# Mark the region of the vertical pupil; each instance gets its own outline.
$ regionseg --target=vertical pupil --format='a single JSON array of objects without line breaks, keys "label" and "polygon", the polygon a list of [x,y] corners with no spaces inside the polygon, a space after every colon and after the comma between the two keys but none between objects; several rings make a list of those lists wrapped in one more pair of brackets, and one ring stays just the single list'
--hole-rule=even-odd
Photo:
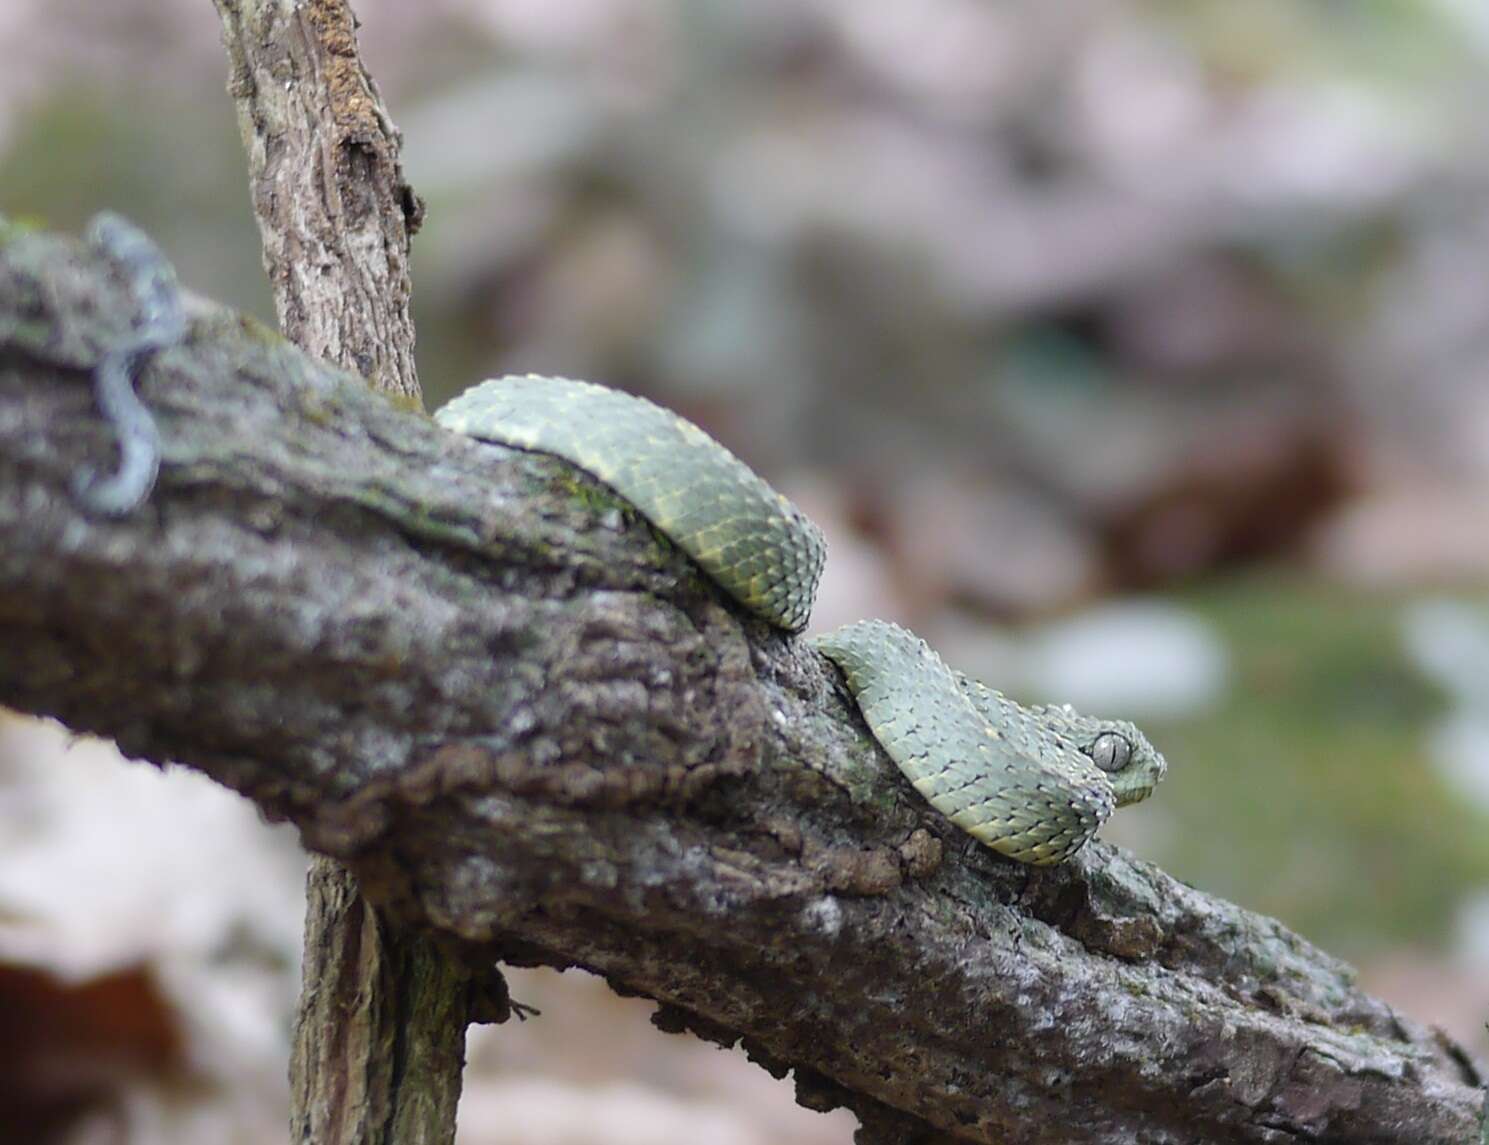
[{"label": "vertical pupil", "polygon": [[1118,771],[1126,764],[1130,749],[1128,744],[1120,737],[1107,732],[1099,737],[1093,746],[1092,757],[1098,767],[1106,771]]}]

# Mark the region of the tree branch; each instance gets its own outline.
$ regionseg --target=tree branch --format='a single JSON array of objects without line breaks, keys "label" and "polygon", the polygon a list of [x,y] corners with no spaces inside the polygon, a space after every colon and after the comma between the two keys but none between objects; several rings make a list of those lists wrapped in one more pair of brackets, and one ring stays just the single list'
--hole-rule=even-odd
[{"label": "tree branch", "polygon": [[281,331],[312,355],[356,369],[376,388],[418,402],[419,390],[413,355],[415,340],[410,307],[409,238],[423,219],[423,206],[403,178],[397,130],[358,54],[355,17],[345,0],[216,0],[230,67],[228,91],[234,97],[249,167],[250,184]]},{"label": "tree branch", "polygon": [[161,480],[146,507],[120,522],[87,519],[68,492],[70,475],[112,448],[83,374],[132,318],[106,263],[67,240],[0,234],[0,701],[115,738],[130,755],[192,765],[298,824],[309,846],[347,861],[376,902],[489,958],[587,968],[662,1003],[657,1024],[743,1045],[769,1070],[793,1068],[804,1104],[854,1108],[872,1139],[1055,1142],[1467,1142],[1476,1130],[1480,1079],[1463,1050],[1354,989],[1348,969],[1273,922],[1207,896],[1099,841],[1064,868],[1022,868],[970,843],[918,800],[867,736],[829,666],[801,645],[738,617],[689,565],[603,489],[553,460],[454,438],[231,313],[198,308],[187,343],[160,356],[140,384],[164,440]]}]

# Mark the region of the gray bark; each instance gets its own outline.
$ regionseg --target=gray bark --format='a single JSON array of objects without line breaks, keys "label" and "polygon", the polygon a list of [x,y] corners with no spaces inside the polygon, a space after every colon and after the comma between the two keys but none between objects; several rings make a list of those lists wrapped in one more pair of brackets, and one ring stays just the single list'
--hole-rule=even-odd
[{"label": "gray bark", "polygon": [[230,71],[228,89],[235,102],[249,167],[249,182],[281,331],[306,352],[355,370],[378,389],[418,402],[419,390],[413,355],[415,340],[410,308],[409,238],[422,220],[423,206],[402,177],[399,134],[358,54],[355,17],[345,0],[216,0]]},{"label": "gray bark", "polygon": [[[311,865],[307,881],[307,920],[302,990],[291,1049],[291,1141],[315,1145],[416,1145],[453,1141],[464,1060],[464,1034],[482,996],[470,967],[423,932],[393,925],[360,893],[353,877],[336,861],[324,858]],[[498,1001],[505,1003],[505,983],[493,969]]]},{"label": "gray bark", "polygon": [[[402,177],[399,135],[358,52],[355,17],[345,0],[216,0],[248,164],[249,184],[282,333],[311,354],[363,373],[369,386],[420,409],[410,308],[409,237],[419,224],[423,208]],[[291,1139],[323,1145],[446,1145],[454,1139],[469,1002],[478,989],[468,970],[416,930],[391,926],[359,894],[353,876],[331,858],[314,857],[307,883],[304,978],[291,1055]]]},{"label": "gray bark", "polygon": [[867,735],[829,665],[798,643],[740,618],[693,568],[604,490],[553,460],[457,439],[228,312],[198,313],[187,344],[162,355],[140,382],[165,442],[160,483],[145,508],[119,522],[83,517],[68,490],[71,474],[111,451],[84,373],[130,318],[100,261],[70,241],[0,234],[0,703],[113,737],[132,756],[191,765],[298,825],[308,846],[347,862],[376,903],[483,958],[592,969],[619,990],[659,1000],[658,1025],[742,1045],[770,1071],[792,1069],[804,1104],[854,1108],[870,1140],[1466,1143],[1477,1133],[1480,1077],[1462,1049],[1355,989],[1349,969],[1272,921],[1208,896],[1100,841],[1060,869],[1021,868],[971,844],[918,800]]}]

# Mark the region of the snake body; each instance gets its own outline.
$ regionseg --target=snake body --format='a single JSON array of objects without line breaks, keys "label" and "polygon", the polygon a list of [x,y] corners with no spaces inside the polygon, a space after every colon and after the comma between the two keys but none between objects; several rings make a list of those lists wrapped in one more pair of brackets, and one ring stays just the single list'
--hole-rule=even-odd
[{"label": "snake body", "polygon": [[[1026,707],[950,669],[926,643],[893,623],[867,619],[815,638],[812,645],[839,667],[874,737],[930,804],[978,841],[1011,858],[1038,866],[1062,862],[1083,847],[1115,807],[1146,798],[1167,772],[1164,759],[1131,723],[1082,716],[1067,706]],[[443,426],[476,438],[558,456],[605,482],[691,557],[717,584],[757,616],[794,633],[807,624],[825,557],[823,535],[803,513],[707,434],[671,411],[636,397],[587,382],[528,376],[489,380],[465,392],[434,415]]]},{"label": "snake body", "polygon": [[787,631],[798,631],[807,624],[827,550],[820,530],[794,505],[704,431],[670,411],[641,398],[587,382],[528,375],[491,380],[468,390],[436,412],[436,420],[446,427],[477,438],[556,455],[601,479],[693,558],[710,578],[753,613]]},{"label": "snake body", "polygon": [[816,647],[839,665],[872,733],[919,793],[956,825],[992,849],[1035,866],[1062,862],[1081,848],[1117,806],[1145,798],[1163,775],[1167,765],[1136,728],[1126,722],[1084,717],[1065,707],[1026,707],[949,668],[925,642],[899,626],[879,620],[859,621],[817,638]]}]

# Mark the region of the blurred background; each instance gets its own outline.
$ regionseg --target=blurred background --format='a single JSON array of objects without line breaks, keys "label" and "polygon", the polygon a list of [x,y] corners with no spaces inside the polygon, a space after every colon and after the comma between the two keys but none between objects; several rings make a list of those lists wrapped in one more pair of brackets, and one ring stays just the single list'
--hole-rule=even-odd
[{"label": "blurred background", "polygon": [[[1172,764],[1158,797],[1117,817],[1107,834],[1200,888],[1272,915],[1358,967],[1364,988],[1489,1053],[1489,207],[1489,10],[1472,0],[1065,0],[425,0],[358,0],[365,54],[405,136],[407,175],[430,209],[414,250],[420,369],[430,408],[481,377],[514,370],[578,375],[645,393],[697,419],[800,502],[826,529],[833,549],[816,626],[877,614],[913,625],[958,665],[1011,694],[1138,720]],[[285,1139],[287,1037],[297,981],[303,861],[292,834],[263,826],[246,803],[185,771],[161,775],[47,725],[0,713],[0,1105],[26,1141],[268,1143]],[[204,0],[0,0],[0,211],[71,230],[100,208],[120,209],[154,232],[193,289],[272,319],[214,11]],[[513,993],[543,1017],[472,1034],[461,1144],[849,1141],[854,1119],[794,1108],[790,1090],[736,1055],[649,1029],[647,1002],[614,998],[596,979],[531,971],[513,975]]]}]

